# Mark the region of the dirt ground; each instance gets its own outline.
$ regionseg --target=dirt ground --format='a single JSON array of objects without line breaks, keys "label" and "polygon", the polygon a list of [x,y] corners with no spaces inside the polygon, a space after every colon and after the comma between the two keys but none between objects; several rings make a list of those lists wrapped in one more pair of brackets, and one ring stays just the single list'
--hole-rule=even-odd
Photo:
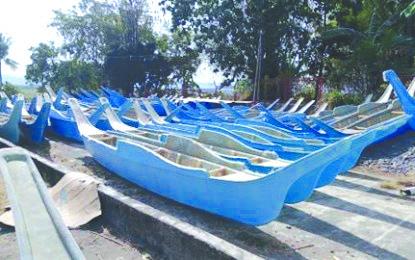
[{"label": "dirt ground", "polygon": [[[318,252],[316,244],[310,248],[297,241],[298,237],[304,237],[311,234],[319,234],[320,230],[308,230],[314,225],[301,226],[296,230],[296,224],[291,223],[296,215],[304,222],[306,218],[312,218],[313,222],[324,223],[316,219],[319,214],[323,216],[330,215],[325,207],[320,213],[319,203],[329,203],[322,199],[329,198],[339,200],[337,195],[340,184],[351,183],[353,178],[339,176],[340,180],[327,188],[329,196],[319,190],[309,202],[305,202],[292,206],[286,206],[280,218],[269,225],[257,228],[246,227],[190,208],[150,194],[138,187],[121,180],[99,165],[83,147],[82,143],[75,143],[55,136],[47,135],[47,141],[43,145],[34,147],[25,146],[30,150],[58,164],[63,165],[73,171],[78,171],[95,176],[112,186],[125,191],[127,195],[138,196],[142,201],[151,205],[156,205],[161,208],[166,207],[169,213],[210,232],[254,253],[272,258],[271,256],[286,254],[292,256],[291,250],[301,259],[297,252],[304,251],[304,256],[309,254],[306,250]],[[75,237],[89,259],[116,259],[111,257],[119,255],[125,259],[158,258],[138,248],[118,239],[104,228],[94,229],[87,229],[73,231]],[[384,181],[372,183],[378,186],[379,190],[392,189],[396,190],[409,185],[415,181],[415,175],[406,175],[388,174],[375,167],[359,165],[352,170],[367,175],[374,175]],[[358,238],[363,234],[350,235],[352,231],[342,232],[348,235],[343,242],[343,235],[334,227],[338,227],[338,223],[334,221],[331,225],[327,224],[323,236],[328,238],[335,237],[335,243],[330,247],[339,248],[339,243],[347,246],[345,250],[358,251],[363,240]],[[0,248],[0,256],[9,257],[8,253],[4,253],[7,247],[12,252],[16,245],[13,231],[0,231],[0,244],[6,246]],[[354,184],[353,189],[344,194],[338,196],[345,200],[348,194],[356,191],[360,184]],[[303,239],[310,241],[321,238],[314,235],[308,239]],[[338,237],[327,233],[329,229],[340,236]],[[398,222],[390,217],[384,218],[392,223]],[[296,234],[294,238],[287,234],[288,230]],[[358,214],[363,207],[354,206],[353,213],[357,207]],[[280,236],[284,238],[281,245],[277,243]],[[349,241],[350,236],[356,239],[353,243]],[[335,212],[340,217],[346,213]],[[348,189],[351,184],[345,188],[341,187],[340,191]],[[349,223],[350,221],[341,220],[341,223]],[[328,246],[318,250],[328,250]],[[301,231],[302,228],[307,229],[305,233]],[[366,149],[363,156],[368,156]],[[329,238],[326,243],[333,243]],[[329,217],[325,222],[331,223]],[[350,203],[342,202],[350,207]],[[378,149],[375,145],[371,150]],[[378,190],[372,187],[368,190]],[[378,247],[372,250],[378,252]],[[0,189],[0,203],[2,198]],[[309,208],[314,209],[308,213]],[[341,178],[346,178],[347,183]],[[348,226],[343,228],[348,231]],[[193,220],[201,218],[200,221]],[[7,244],[3,243],[6,239]],[[359,197],[363,195],[359,193]]]},{"label": "dirt ground", "polygon": [[[143,250],[139,249],[125,241],[119,239],[104,228],[97,229],[99,230],[81,229],[71,230],[71,232],[81,249],[86,259],[95,259],[99,260],[106,259],[121,259],[125,260],[130,259],[144,260],[153,259],[151,255]],[[0,259],[19,259],[19,253],[14,229],[3,226],[0,225]]]},{"label": "dirt ground", "polygon": [[364,174],[370,176],[375,176],[383,180],[380,183],[380,187],[393,190],[399,190],[403,189],[407,187],[414,187],[415,185],[415,174],[403,175],[399,175],[387,173],[384,172],[375,167],[359,166],[357,166],[351,170],[349,171]]},{"label": "dirt ground", "polygon": [[[98,217],[90,223],[76,230],[71,230],[74,237],[87,259],[116,259],[120,260],[135,259],[159,259],[163,257],[147,252],[144,248],[139,245],[130,243],[129,241],[120,239],[117,233],[102,226]],[[44,144],[37,147],[25,146],[29,149],[56,163],[63,165],[72,170],[92,174],[92,170],[88,166],[88,161],[93,159],[82,148],[83,145],[64,141],[62,142],[53,135]],[[19,259],[19,254],[14,229],[0,224],[0,259]],[[3,181],[0,175],[0,214],[3,213],[5,208],[8,204]]]},{"label": "dirt ground", "polygon": [[[47,140],[41,145],[33,146],[27,145],[23,145],[28,149],[60,165],[63,165],[71,170],[85,173],[91,175],[95,175],[101,179],[105,180],[108,177],[107,170],[95,162],[92,156],[83,148],[83,144],[71,141],[72,140],[64,140],[57,136],[47,134]],[[361,158],[363,158],[352,171],[354,171],[368,175],[375,175],[385,180],[379,184],[384,188],[393,189],[398,190],[410,186],[415,186],[415,174],[404,175],[402,174],[389,173],[381,170],[376,165],[368,166],[364,165],[364,159],[371,158],[375,151],[377,151],[376,157],[382,158],[382,152],[385,153],[384,158],[390,157],[388,149],[384,149],[385,144],[372,145],[370,148],[364,150]],[[0,215],[7,203],[7,199],[5,195],[2,180],[0,177]],[[405,142],[405,137],[400,136],[387,142],[398,142],[394,147],[400,147],[399,142]],[[412,136],[415,133],[408,133],[408,134]],[[400,151],[392,151],[395,153]]]}]

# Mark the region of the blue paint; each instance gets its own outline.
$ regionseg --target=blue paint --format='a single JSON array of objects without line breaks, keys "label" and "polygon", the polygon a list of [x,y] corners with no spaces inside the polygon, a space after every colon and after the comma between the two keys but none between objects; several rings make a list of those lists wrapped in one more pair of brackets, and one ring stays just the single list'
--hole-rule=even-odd
[{"label": "blue paint", "polygon": [[[9,118],[6,122],[0,125],[0,136],[14,143],[18,143],[20,134],[19,125],[21,119],[21,115],[24,102],[23,100],[17,100],[14,105],[10,113],[7,113]],[[5,107],[6,102],[7,104],[7,99],[3,98],[2,97],[0,107],[6,108]]]},{"label": "blue paint", "polygon": [[[55,134],[75,141],[82,142],[82,139],[76,122],[73,117],[73,113],[69,107],[66,111],[59,111],[52,106],[50,114],[50,120],[51,124],[48,130]],[[102,105],[93,112],[95,113],[90,114],[89,118],[92,124],[97,126],[101,130],[110,130],[109,121],[102,117],[103,112],[105,111],[106,105]]]},{"label": "blue paint", "polygon": [[[377,140],[393,133],[406,124],[411,117],[407,116],[403,116],[389,120],[381,126],[353,136],[348,136],[317,151],[312,152],[293,162],[288,166],[279,168],[256,179],[244,181],[237,181],[225,180],[220,177],[210,177],[205,169],[186,167],[173,163],[157,153],[131,140],[117,138],[114,147],[94,137],[105,134],[98,131],[89,124],[81,128],[83,140],[86,148],[100,164],[129,181],[158,194],[188,205],[228,218],[245,223],[255,225],[265,224],[275,219],[279,214],[284,203],[293,203],[301,201],[309,197],[315,188],[329,183],[336,175],[353,167],[363,148]],[[84,118],[75,112],[75,116],[80,125],[88,121]],[[218,131],[224,131],[219,128],[214,128]]]},{"label": "blue paint", "polygon": [[36,115],[33,114],[36,118],[34,122],[28,122],[25,120],[21,120],[20,125],[20,129],[22,132],[25,139],[30,142],[37,144],[41,143],[43,141],[45,129],[47,128],[48,124],[48,120],[51,108],[51,103],[47,102],[45,102],[42,106],[40,112]]}]

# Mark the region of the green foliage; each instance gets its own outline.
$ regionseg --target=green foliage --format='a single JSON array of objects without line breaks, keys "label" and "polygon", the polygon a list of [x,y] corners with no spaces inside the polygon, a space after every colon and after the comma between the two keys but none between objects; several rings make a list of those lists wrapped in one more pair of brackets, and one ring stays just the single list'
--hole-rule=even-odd
[{"label": "green foliage", "polygon": [[340,2],[329,11],[333,14],[333,19],[337,21],[335,26],[329,26],[321,30],[320,50],[326,58],[322,60],[324,69],[329,84],[336,89],[341,89],[348,85],[348,90],[365,95],[369,93],[377,94],[379,86],[382,82],[381,72],[391,68],[400,73],[411,73],[415,71],[413,66],[415,51],[415,37],[413,19],[410,15],[411,1],[367,0],[356,6],[347,5],[347,1]]},{"label": "green foliage", "polygon": [[182,95],[187,96],[191,93],[200,92],[200,88],[194,80],[193,76],[196,72],[201,62],[199,51],[195,48],[190,47],[193,41],[194,37],[193,33],[182,29],[178,29],[172,33],[172,37],[164,36],[160,37],[158,44],[162,52],[163,56],[167,58],[172,70],[171,83],[182,83]]},{"label": "green foliage", "polygon": [[18,94],[18,90],[17,90],[16,86],[15,86],[12,84],[6,81],[1,87],[1,90],[5,92],[7,95],[7,96],[11,97],[17,94]]},{"label": "green foliage", "polygon": [[56,82],[55,86],[65,86],[69,90],[74,90],[82,88],[87,89],[96,89],[100,86],[100,82],[101,76],[92,63],[85,62],[77,59],[72,59],[72,60],[60,62],[57,68],[57,74]]},{"label": "green foliage", "polygon": [[315,96],[315,87],[312,85],[307,85],[303,87],[302,87],[300,92],[298,92],[295,96],[296,100],[297,99],[301,97],[305,99],[305,101],[307,101],[314,100]]},{"label": "green foliage", "polygon": [[8,54],[9,48],[11,44],[11,39],[6,37],[6,36],[1,33],[0,34],[0,86],[3,84],[2,79],[1,66],[3,61],[6,65],[7,65],[13,69],[14,69],[17,67],[18,63],[15,61],[9,58],[8,59]]},{"label": "green foliage", "polygon": [[57,80],[57,76],[59,60],[60,50],[55,47],[53,43],[49,45],[44,43],[40,43],[38,47],[31,47],[30,50],[32,53],[30,57],[33,63],[26,67],[26,72],[25,79],[34,83],[39,84],[43,86],[48,85],[52,86],[58,84]]},{"label": "green foliage", "polygon": [[[271,78],[276,77],[279,72],[286,70],[289,66],[294,64],[298,73],[303,64],[306,64],[311,34],[310,27],[303,25],[313,23],[317,17],[313,13],[308,1],[280,0],[230,1],[232,0],[214,1],[172,0],[174,1],[161,1],[165,8],[172,12],[173,32],[178,29],[194,33],[193,43],[188,46],[195,46],[200,53],[207,53],[210,62],[223,72],[227,80],[224,82],[226,86],[240,78],[253,80],[256,70],[259,36],[262,31],[262,54],[263,58],[261,78],[267,75]],[[291,62],[296,58],[301,61],[295,63]]]},{"label": "green foliage", "polygon": [[239,100],[245,100],[251,96],[252,96],[253,91],[254,87],[253,83],[249,80],[238,80],[235,85],[235,93],[239,96]]},{"label": "green foliage", "polygon": [[127,93],[131,93],[135,84],[139,85],[140,95],[146,95],[157,92],[161,89],[162,85],[167,82],[167,78],[171,73],[171,69],[166,59],[161,55],[154,55],[156,45],[145,45],[139,44],[136,46],[132,46],[126,49],[114,49],[108,56],[105,65],[105,73],[112,85],[117,88],[122,89]]},{"label": "green foliage", "polygon": [[140,85],[142,92],[154,91],[166,83],[172,69],[167,58],[160,54],[158,46],[163,47],[154,34],[151,27],[151,17],[146,13],[148,8],[145,0],[116,0],[112,1],[82,0],[80,4],[67,12],[55,11],[55,17],[51,25],[56,28],[65,39],[65,43],[59,50],[60,54],[64,57],[57,68],[52,67],[52,64],[47,63],[45,75],[42,76],[40,71],[35,68],[30,68],[28,78],[42,83],[44,77],[47,82],[56,81],[54,85],[64,84],[71,88],[78,88],[83,80],[86,87],[92,87],[102,83],[108,83],[117,88],[124,90],[125,94],[132,93],[134,85]]},{"label": "green foliage", "polygon": [[52,44],[48,45],[44,43],[40,43],[38,47],[33,47],[29,50],[33,51],[31,57],[32,63],[26,67],[26,75],[25,77],[28,81],[39,84],[44,87],[44,86],[48,85],[56,89],[62,86],[66,87],[69,90],[74,90],[80,88],[97,88],[100,83],[101,76],[93,63],[82,61],[79,59],[75,58],[68,60],[63,60],[62,53],[66,52],[61,48],[57,48]]},{"label": "green foliage", "polygon": [[412,16],[415,12],[415,1],[411,1],[413,2],[411,3],[402,11],[400,15],[403,16],[408,17]]},{"label": "green foliage", "polygon": [[79,5],[66,13],[60,10],[56,10],[54,19],[51,26],[57,29],[60,34],[64,37],[65,41],[64,49],[69,53],[73,55],[78,59],[86,61],[92,61],[98,64],[103,64],[107,53],[111,50],[111,46],[118,44],[122,37],[123,26],[120,15],[118,13],[115,6],[106,1],[82,0]]},{"label": "green foliage", "polygon": [[356,105],[361,104],[364,100],[364,96],[356,94],[346,94],[339,92],[341,91],[334,90],[327,95],[326,100],[331,108],[332,108],[343,105]]},{"label": "green foliage", "polygon": [[[357,98],[339,93],[356,93],[363,96],[369,93],[378,94],[382,71],[391,68],[400,73],[413,73],[415,64],[415,2],[411,0],[365,0],[361,1],[343,0],[319,1],[299,0],[245,0],[241,1],[221,0],[162,0],[161,5],[172,13],[172,23],[171,34],[158,36],[152,30],[152,20],[147,11],[148,7],[145,0],[81,0],[80,4],[68,12],[56,11],[52,25],[65,38],[65,44],[59,48],[45,44],[32,49],[32,64],[28,66],[26,78],[31,81],[55,86],[66,85],[71,89],[81,87],[94,87],[104,82],[123,90],[126,94],[132,92],[134,86],[140,85],[141,94],[160,93],[168,88],[169,84],[182,84],[182,95],[200,91],[193,77],[203,58],[207,58],[217,71],[221,71],[226,78],[221,87],[237,82],[235,89],[241,96],[249,97],[257,69],[258,54],[262,57],[260,80],[261,84],[260,90],[261,98],[273,99],[282,90],[275,79],[290,79],[306,75],[325,79],[325,85],[333,92],[328,96],[333,104],[340,104],[347,101],[354,102]],[[298,94],[308,99],[321,94],[316,85],[303,90]],[[0,59],[2,59],[2,47],[7,50],[11,42],[0,34]]]}]

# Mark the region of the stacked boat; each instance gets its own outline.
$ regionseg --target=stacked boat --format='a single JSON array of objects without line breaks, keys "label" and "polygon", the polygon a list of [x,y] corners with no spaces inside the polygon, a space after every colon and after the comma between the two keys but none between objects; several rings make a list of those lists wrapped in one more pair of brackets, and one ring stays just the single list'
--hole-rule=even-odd
[{"label": "stacked boat", "polygon": [[[314,102],[310,102],[301,107],[303,100],[299,100],[290,108],[291,99],[274,110],[278,100],[266,108],[261,103],[250,107],[241,105],[231,106],[226,102],[215,100],[222,108],[210,109],[205,100],[193,99],[189,102],[180,101],[175,97],[128,99],[111,89],[103,88],[99,92],[82,90],[76,93],[66,94],[61,88],[56,95],[50,88],[47,94],[34,98],[27,112],[22,112],[24,107],[22,97],[17,97],[14,103],[2,97],[0,105],[0,111],[5,114],[4,129],[1,133],[19,133],[17,125],[27,124],[41,118],[46,103],[50,111],[48,130],[60,136],[84,143],[85,147],[101,165],[125,179],[158,194],[205,211],[248,224],[259,225],[270,222],[277,217],[285,203],[297,203],[307,199],[315,189],[331,183],[339,173],[345,172],[354,166],[365,147],[407,130],[414,125],[412,116],[415,111],[415,103],[412,99],[415,83],[411,84],[407,92],[393,71],[386,71],[385,78],[391,83],[382,98],[374,102],[367,102],[358,106],[344,106],[326,112],[327,104],[320,105],[313,114],[306,114]],[[400,100],[389,100],[393,89],[397,94]],[[31,122],[25,113],[33,117]]]},{"label": "stacked boat", "polygon": [[18,143],[21,137],[29,142],[38,144],[43,140],[44,132],[48,124],[48,120],[51,104],[47,102],[40,106],[38,111],[33,111],[30,113],[26,110],[24,97],[21,95],[16,96],[13,101],[9,99],[5,93],[0,93],[0,136],[9,140],[15,143]]},{"label": "stacked boat", "polygon": [[[160,104],[168,115],[164,117],[156,112],[152,104],[155,100],[138,99],[131,102],[137,118],[128,114],[120,116],[107,99],[100,98],[100,106],[105,108],[104,116],[108,121],[110,129],[106,131],[99,129],[90,122],[78,100],[70,97],[67,101],[78,124],[79,131],[86,148],[98,162],[113,172],[132,182],[158,194],[188,205],[241,222],[256,225],[265,224],[278,216],[284,203],[296,203],[307,199],[312,193],[314,189],[331,183],[339,173],[346,171],[355,165],[363,149],[369,145],[406,129],[411,123],[412,116],[403,112],[398,101],[393,101],[379,108],[369,109],[372,105],[361,105],[356,111],[365,116],[359,124],[337,127],[315,117],[306,116],[302,113],[275,113],[260,105],[256,106],[259,112],[255,117],[246,116],[240,110],[223,105],[228,114],[232,115],[232,119],[210,111],[197,102],[194,107],[183,104],[178,106],[160,98]],[[399,88],[396,82],[391,82],[394,88]]]}]

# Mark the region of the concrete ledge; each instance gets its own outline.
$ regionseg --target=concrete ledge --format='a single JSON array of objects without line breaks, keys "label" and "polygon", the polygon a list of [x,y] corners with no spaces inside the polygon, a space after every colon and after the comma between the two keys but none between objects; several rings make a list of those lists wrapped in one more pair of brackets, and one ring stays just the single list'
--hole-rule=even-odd
[{"label": "concrete ledge", "polygon": [[[141,202],[123,194],[108,186],[102,185],[99,188],[99,193],[102,209],[102,218],[105,224],[119,232],[121,235],[133,240],[137,239],[150,248],[159,252],[169,258],[176,259],[259,259],[262,258],[249,252],[203,230]],[[46,159],[27,150],[27,151],[34,161],[45,181],[53,185],[65,174],[69,172],[66,168],[58,165]],[[0,147],[12,147],[17,146],[12,143],[4,139],[0,138]]]}]

